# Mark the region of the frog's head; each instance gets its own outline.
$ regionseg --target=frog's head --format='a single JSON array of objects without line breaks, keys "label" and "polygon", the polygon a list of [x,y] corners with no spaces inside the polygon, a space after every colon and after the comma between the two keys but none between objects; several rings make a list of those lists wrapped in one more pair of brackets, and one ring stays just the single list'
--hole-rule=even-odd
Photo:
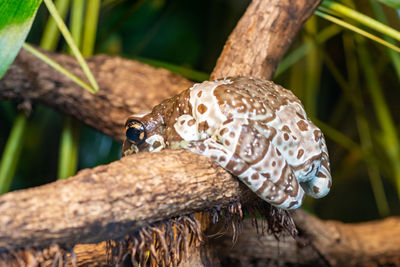
[{"label": "frog's head", "polygon": [[164,133],[163,121],[160,116],[154,116],[154,114],[150,112],[144,112],[136,114],[129,116],[125,124],[125,134],[126,136],[123,145],[122,152],[124,156],[144,151],[154,152],[159,151],[165,148]]}]

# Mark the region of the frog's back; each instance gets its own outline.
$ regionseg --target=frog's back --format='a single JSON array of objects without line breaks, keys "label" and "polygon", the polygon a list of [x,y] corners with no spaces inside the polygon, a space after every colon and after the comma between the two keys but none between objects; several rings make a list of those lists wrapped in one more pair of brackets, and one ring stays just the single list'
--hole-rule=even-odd
[{"label": "frog's back", "polygon": [[[208,82],[207,86],[202,86],[202,95],[195,86],[191,94],[195,99],[200,95],[199,101],[191,102],[196,106],[195,111],[197,118],[202,115],[197,113],[198,103],[213,103],[206,108],[219,116],[207,114],[211,133],[226,120],[243,118],[249,123],[253,120],[253,124],[261,134],[268,138],[275,147],[283,154],[285,158],[294,169],[300,180],[309,179],[317,169],[315,166],[312,173],[308,168],[314,160],[319,160],[326,151],[326,146],[323,141],[323,136],[321,132],[307,117],[305,110],[296,96],[290,91],[270,81],[262,80],[257,78],[240,77],[236,77],[212,82]],[[205,93],[210,101],[205,101]],[[214,120],[209,120],[211,116]]]},{"label": "frog's back", "polygon": [[190,90],[190,105],[193,111],[193,116],[198,122],[207,121],[208,125],[212,128],[220,126],[225,121],[234,118],[240,118],[253,120],[265,124],[277,118],[277,113],[295,114],[299,113],[301,117],[307,117],[300,102],[292,92],[272,82],[256,78],[242,77],[233,77],[209,82],[209,81],[194,85]]},{"label": "frog's back", "polygon": [[238,77],[224,79],[228,82],[219,85],[214,88],[213,93],[221,111],[227,118],[238,117],[255,120],[269,121],[275,117],[276,111],[280,109],[282,106],[286,106],[291,102],[301,106],[298,100],[291,92],[272,82],[256,78]]}]

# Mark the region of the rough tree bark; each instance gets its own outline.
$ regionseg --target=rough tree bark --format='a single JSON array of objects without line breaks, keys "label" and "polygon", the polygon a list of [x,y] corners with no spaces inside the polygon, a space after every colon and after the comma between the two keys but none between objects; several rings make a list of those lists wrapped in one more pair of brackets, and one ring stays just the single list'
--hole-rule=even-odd
[{"label": "rough tree bark", "polygon": [[159,153],[142,153],[126,157],[107,165],[81,171],[73,177],[42,186],[18,191],[0,196],[0,248],[12,249],[24,247],[28,244],[33,247],[46,247],[54,243],[60,244],[64,247],[71,247],[78,243],[95,243],[110,239],[119,239],[127,233],[132,232],[149,223],[164,220],[178,215],[191,213],[200,210],[217,206],[223,206],[250,195],[249,191],[239,186],[239,182],[231,177],[228,173],[211,160],[183,150],[166,150]]},{"label": "rough tree bark", "polygon": [[[79,87],[69,79],[56,71],[26,51],[22,50],[1,81],[1,99],[12,99],[23,103],[25,108],[32,102],[42,103],[59,111],[64,114],[70,115],[92,127],[108,135],[121,142],[124,137],[123,126],[127,117],[136,112],[150,109],[163,100],[176,94],[194,84],[184,78],[162,69],[156,69],[140,62],[102,55],[95,56],[86,60],[100,87],[98,94],[92,94]],[[46,52],[48,55],[75,74],[83,78],[81,68],[74,58],[67,55]]]},{"label": "rough tree bark", "polygon": [[317,0],[312,1],[306,0],[295,1],[287,0],[278,1],[274,0],[266,1],[253,1],[246,11],[246,14],[241,18],[236,27],[228,39],[213,71],[210,79],[214,79],[238,75],[259,77],[260,78],[271,79],[279,62],[291,44],[296,34],[321,1]]},{"label": "rough tree bark", "polygon": [[[164,151],[158,154],[145,153],[131,156],[108,165],[82,171],[72,178],[36,188],[9,193],[0,197],[0,248],[10,248],[32,246],[45,246],[52,240],[67,245],[104,240],[108,238],[116,238],[143,225],[184,213],[207,208],[217,204],[223,206],[231,201],[240,199],[245,202],[253,196],[247,189],[243,189],[238,182],[220,167],[209,160],[187,152]],[[122,125],[127,114],[151,107],[163,99],[176,93],[189,86],[190,82],[176,75],[135,62],[114,57],[98,56],[89,59],[89,64],[100,84],[100,92],[96,95],[90,95],[28,54],[22,52],[0,83],[0,99],[12,99],[26,102],[40,102],[73,116],[118,140],[122,140]],[[238,74],[269,77],[299,28],[319,1],[299,1],[294,5],[288,1],[269,1],[255,0],[241,20],[242,26],[238,25],[218,61],[213,77]],[[281,253],[270,256],[289,263],[293,254],[281,252],[285,243],[285,251],[305,251],[312,248],[314,256],[300,258],[299,263],[312,263],[319,262],[336,265],[351,262],[342,260],[354,256],[357,264],[374,263],[395,264],[399,262],[400,246],[399,230],[400,219],[393,218],[385,222],[346,225],[339,222],[323,222],[301,211],[295,215],[297,225],[309,244],[304,248],[298,249],[296,243],[291,240],[280,243]],[[74,72],[81,74],[77,65],[69,56],[53,54],[54,58]],[[241,240],[255,247],[253,235],[245,222],[246,234],[241,234]],[[261,258],[259,250],[241,250],[241,255],[254,259]],[[281,32],[294,30],[290,36],[281,40],[280,46],[275,46]],[[95,249],[94,245],[82,245],[76,248],[77,253]],[[266,18],[261,7],[274,7]],[[391,227],[393,235],[389,236],[387,230],[377,226]],[[252,45],[261,49],[256,52],[242,53],[252,49]],[[243,43],[236,39],[244,35],[248,41]],[[267,244],[274,246],[276,242],[267,238]],[[262,41],[268,48],[268,52],[262,51]],[[359,234],[370,228],[370,235]],[[268,39],[263,35],[269,27],[274,30],[267,31]],[[188,188],[189,190],[172,190],[171,188]],[[96,256],[95,251],[88,256]],[[261,41],[254,40],[258,35]],[[44,218],[48,228],[43,225]],[[264,20],[270,18],[270,23]],[[154,203],[160,203],[156,208]]]},{"label": "rough tree bark", "polygon": [[246,266],[255,261],[263,263],[274,263],[279,266],[283,264],[302,264],[310,266],[400,266],[400,219],[392,217],[379,221],[346,224],[335,221],[323,221],[302,210],[297,210],[292,216],[301,232],[297,240],[287,235],[281,236],[278,241],[271,235],[260,236],[255,229],[250,220],[244,220],[244,234],[240,236],[236,245],[230,250],[226,249],[232,243],[232,235],[224,235],[218,242],[213,242],[222,258],[228,258],[241,263]]}]

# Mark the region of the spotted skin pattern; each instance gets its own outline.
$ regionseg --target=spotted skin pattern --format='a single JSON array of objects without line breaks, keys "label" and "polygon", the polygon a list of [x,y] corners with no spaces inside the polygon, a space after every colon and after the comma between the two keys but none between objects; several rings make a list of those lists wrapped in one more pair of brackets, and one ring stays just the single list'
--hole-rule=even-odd
[{"label": "spotted skin pattern", "polygon": [[151,112],[130,116],[127,121],[137,120],[143,123],[147,136],[145,143],[137,147],[128,140],[124,142],[123,150],[125,155],[140,151],[158,151],[165,148],[184,148],[212,159],[236,176],[261,198],[274,206],[285,209],[294,209],[301,206],[305,193],[315,198],[323,197],[329,192],[331,185],[328,152],[322,132],[308,119],[301,103],[291,92],[272,82],[254,78],[234,77],[215,81],[207,81],[194,86],[154,107]]}]

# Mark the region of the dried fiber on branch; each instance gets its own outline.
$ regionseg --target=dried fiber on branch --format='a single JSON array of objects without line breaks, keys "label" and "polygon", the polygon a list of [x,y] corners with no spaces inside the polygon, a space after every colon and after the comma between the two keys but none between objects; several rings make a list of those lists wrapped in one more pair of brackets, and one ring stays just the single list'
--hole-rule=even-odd
[{"label": "dried fiber on branch", "polygon": [[147,266],[148,263],[151,266],[161,266],[178,265],[187,254],[189,246],[195,246],[200,244],[203,240],[200,222],[192,215],[183,215],[176,218],[162,221],[158,223],[143,227],[133,234],[127,235],[124,240],[112,241],[107,242],[108,246],[109,263],[115,265],[121,264],[129,257],[133,266]]}]

